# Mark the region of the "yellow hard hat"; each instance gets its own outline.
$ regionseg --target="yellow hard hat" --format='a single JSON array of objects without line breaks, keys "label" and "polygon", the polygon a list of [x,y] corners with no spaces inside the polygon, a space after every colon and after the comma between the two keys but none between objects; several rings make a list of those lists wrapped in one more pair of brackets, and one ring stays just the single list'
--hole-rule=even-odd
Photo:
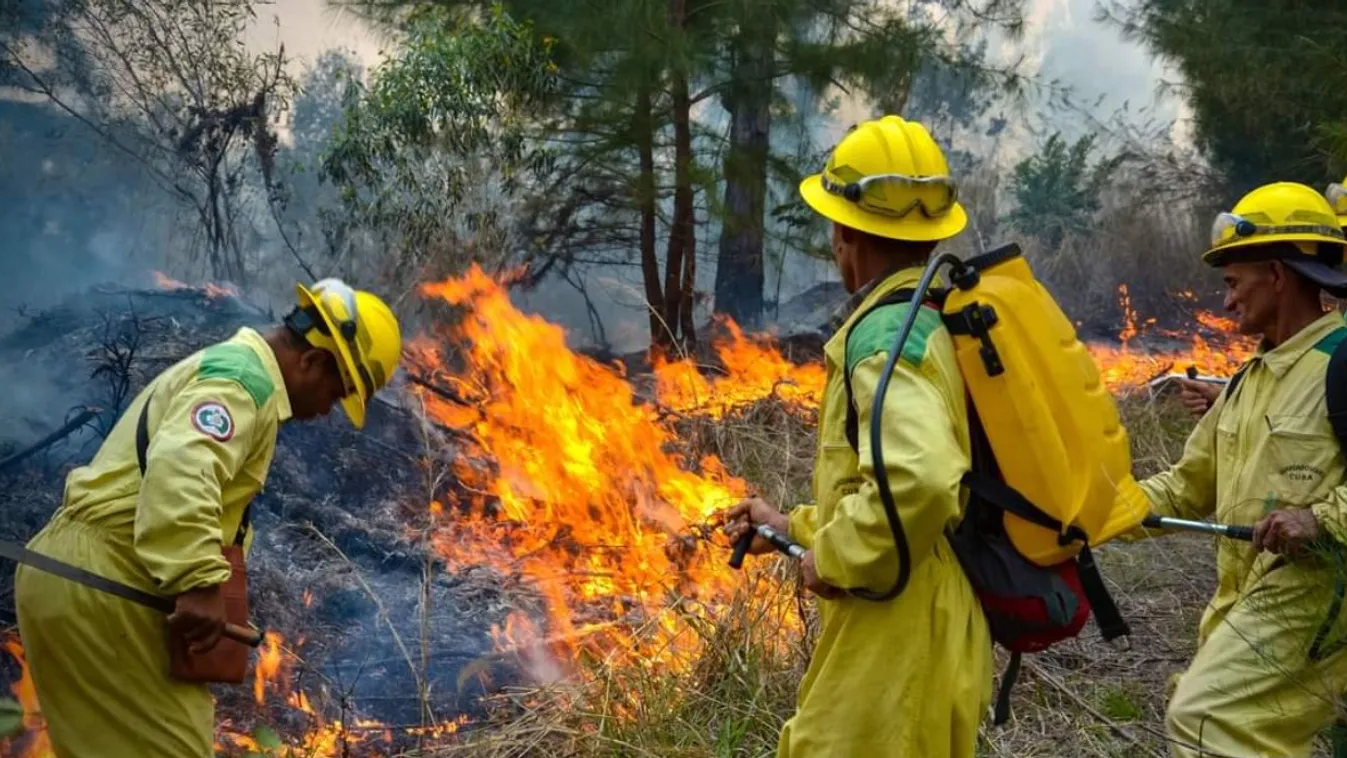
[{"label": "yellow hard hat", "polygon": [[314,346],[327,350],[335,355],[348,393],[340,402],[355,428],[364,428],[367,406],[371,397],[386,384],[396,370],[402,354],[400,327],[391,309],[379,298],[369,292],[354,290],[339,279],[328,278],[309,287],[297,284],[297,306],[285,322]]},{"label": "yellow hard hat", "polygon": [[1342,183],[1336,183],[1330,184],[1325,194],[1326,197],[1335,214],[1337,215],[1340,225],[1347,225],[1347,178],[1345,178]]},{"label": "yellow hard hat", "polygon": [[957,201],[957,187],[949,173],[948,163],[939,146],[921,124],[890,115],[858,125],[836,146],[823,172],[805,178],[798,189],[809,206],[831,221],[881,237],[913,241],[937,241],[960,233],[968,222],[965,211]]},{"label": "yellow hard hat", "polygon": [[[1338,220],[1325,196],[1303,184],[1291,182],[1277,182],[1257,188],[1245,195],[1231,211],[1218,214],[1211,228],[1211,246],[1203,255],[1204,262],[1217,267],[1241,260],[1278,260],[1336,296],[1347,294],[1347,275],[1339,269],[1347,242]],[[1291,243],[1270,248],[1275,243]]]}]

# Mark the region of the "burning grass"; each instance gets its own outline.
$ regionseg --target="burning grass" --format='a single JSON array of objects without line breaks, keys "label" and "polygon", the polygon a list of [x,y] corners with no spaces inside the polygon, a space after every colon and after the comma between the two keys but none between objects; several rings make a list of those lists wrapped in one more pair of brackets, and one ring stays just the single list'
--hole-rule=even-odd
[{"label": "burning grass", "polygon": [[[642,397],[621,370],[571,353],[559,328],[516,311],[498,285],[476,270],[463,278],[426,286],[422,295],[454,304],[465,317],[455,330],[414,344],[412,367],[451,384],[442,395],[418,390],[429,420],[452,435],[425,437],[426,500],[410,504],[406,540],[434,548],[424,567],[427,585],[437,578],[489,575],[515,608],[492,631],[495,651],[471,660],[456,673],[460,691],[476,680],[489,693],[473,716],[436,714],[428,705],[434,643],[424,628],[420,640],[397,638],[399,653],[414,672],[422,712],[414,725],[364,721],[354,697],[301,681],[306,665],[276,636],[262,652],[250,697],[286,738],[250,722],[221,725],[220,750],[230,756],[254,752],[290,758],[340,756],[762,755],[772,753],[780,725],[793,709],[795,688],[808,658],[813,620],[788,560],[754,559],[743,574],[727,568],[728,548],[714,532],[716,512],[749,492],[786,507],[806,500],[814,447],[813,417],[823,385],[823,368],[789,363],[769,344],[734,329],[715,349],[721,368],[709,378],[691,361],[659,363],[649,397]],[[1019,719],[1012,730],[989,733],[986,746],[993,754],[1060,755],[1060,736],[1033,743],[1018,725],[1057,723],[1039,707],[1046,688],[1089,658],[1088,676],[1127,678],[1086,639],[1038,659],[1042,678],[1020,688]],[[1153,469],[1172,459],[1190,423],[1165,403],[1151,404],[1136,396],[1123,401],[1139,467]],[[1096,353],[1113,389],[1129,387],[1198,354],[1190,349],[1156,358],[1139,345],[1159,329],[1131,318],[1119,348]],[[1108,547],[1100,561],[1122,566],[1144,609],[1149,576],[1129,548]],[[1218,333],[1226,325],[1210,318],[1211,336],[1230,354],[1240,343]],[[354,575],[382,620],[389,615],[377,591]],[[1138,713],[1153,719],[1159,690],[1148,687]],[[1116,714],[1132,691],[1096,694]],[[434,461],[452,461],[451,477],[435,472]],[[1166,626],[1170,640],[1192,633]],[[452,366],[441,356],[459,350]]]}]

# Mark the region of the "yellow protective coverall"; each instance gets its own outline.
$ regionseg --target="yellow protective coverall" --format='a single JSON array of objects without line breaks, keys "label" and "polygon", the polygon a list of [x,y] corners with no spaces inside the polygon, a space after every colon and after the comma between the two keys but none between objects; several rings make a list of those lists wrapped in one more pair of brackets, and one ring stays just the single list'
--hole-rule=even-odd
[{"label": "yellow protective coverall", "polygon": [[[132,402],[90,463],[68,475],[62,505],[48,525],[28,543],[30,549],[165,597],[226,581],[230,570],[220,551],[223,539],[234,540],[246,506],[263,485],[274,453],[278,424],[291,416],[290,404],[275,356],[260,334],[246,327],[227,341],[203,349],[163,372]],[[58,758],[208,758],[213,755],[214,701],[208,687],[170,679],[165,615],[41,571],[21,566],[16,575],[15,599],[21,635],[52,744]],[[135,450],[135,430],[145,400],[149,399],[147,469],[142,482]]]},{"label": "yellow protective coverall", "polygon": [[1251,543],[1220,539],[1217,548],[1218,586],[1200,621],[1198,651],[1171,698],[1167,718],[1175,758],[1207,755],[1309,757],[1315,735],[1332,724],[1341,697],[1347,690],[1347,649],[1344,645],[1343,602],[1347,587],[1347,562],[1340,551],[1347,542],[1347,477],[1342,450],[1329,425],[1325,403],[1325,374],[1330,351],[1347,332],[1337,312],[1325,315],[1274,349],[1257,351],[1232,399],[1223,392],[1189,437],[1181,460],[1169,470],[1141,483],[1156,514],[1250,525],[1277,508],[1310,508],[1335,547],[1293,560],[1267,552],[1255,553]]},{"label": "yellow protective coverall", "polygon": [[[937,312],[923,307],[885,394],[883,449],[889,483],[911,550],[911,578],[904,592],[892,601],[874,602],[850,596],[819,602],[822,631],[798,693],[797,712],[786,724],[779,739],[778,758],[972,758],[979,725],[991,699],[992,661],[991,636],[976,597],[944,535],[960,519],[965,498],[959,481],[969,466],[969,443],[964,384],[956,362],[952,341]],[[898,557],[872,474],[868,415],[880,375],[908,305],[888,305],[863,318],[847,351],[846,337],[856,319],[892,290],[915,286],[921,272],[914,267],[893,274],[874,287],[825,346],[827,381],[821,410],[814,481],[815,505],[798,507],[790,513],[790,536],[813,551],[819,578],[836,588],[865,587],[881,593],[891,586],[897,575]],[[843,372],[849,367],[859,421],[859,457],[845,438],[846,400]]]}]

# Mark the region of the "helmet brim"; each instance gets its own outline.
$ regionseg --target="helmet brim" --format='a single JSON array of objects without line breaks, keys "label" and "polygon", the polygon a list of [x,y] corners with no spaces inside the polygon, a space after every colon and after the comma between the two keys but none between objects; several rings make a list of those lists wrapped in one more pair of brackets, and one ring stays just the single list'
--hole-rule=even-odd
[{"label": "helmet brim", "polygon": [[868,212],[847,200],[827,192],[822,185],[821,174],[807,176],[799,186],[800,195],[813,210],[833,222],[877,236],[891,239],[916,242],[937,241],[950,238],[960,233],[967,226],[967,215],[962,206],[956,202],[945,217],[929,218],[918,209],[900,218],[883,216]]},{"label": "helmet brim", "polygon": [[342,398],[341,403],[344,411],[355,428],[361,429],[365,426],[367,401],[359,377],[359,370],[353,356],[344,341],[339,338],[340,333],[338,325],[330,318],[325,308],[319,306],[319,300],[315,293],[301,283],[296,285],[297,299],[301,308],[312,308],[324,322],[346,374],[350,379],[356,390]]},{"label": "helmet brim", "polygon": [[1339,298],[1347,296],[1347,273],[1332,267],[1320,261],[1309,258],[1286,258],[1281,260],[1284,264],[1306,278],[1315,283],[1334,296]]},{"label": "helmet brim", "polygon": [[1326,235],[1307,232],[1301,233],[1252,236],[1231,241],[1221,245],[1212,247],[1203,254],[1202,260],[1209,265],[1218,266],[1222,265],[1221,260],[1231,251],[1277,243],[1326,243],[1340,246],[1344,246],[1344,240]]}]

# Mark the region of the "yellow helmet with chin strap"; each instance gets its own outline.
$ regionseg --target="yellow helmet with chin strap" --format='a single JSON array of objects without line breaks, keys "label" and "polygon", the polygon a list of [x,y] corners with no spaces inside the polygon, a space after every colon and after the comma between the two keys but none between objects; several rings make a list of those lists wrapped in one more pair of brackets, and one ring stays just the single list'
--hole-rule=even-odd
[{"label": "yellow helmet with chin strap", "polygon": [[353,289],[339,279],[328,278],[309,286],[297,284],[297,305],[285,319],[286,325],[314,346],[335,354],[347,393],[340,402],[355,428],[364,428],[368,403],[375,393],[387,384],[396,370],[402,354],[400,327],[391,309],[378,297],[368,292]]},{"label": "yellow helmet with chin strap", "polygon": [[1202,257],[1205,262],[1218,267],[1238,261],[1279,260],[1296,272],[1337,296],[1347,295],[1347,276],[1340,269],[1347,241],[1334,208],[1325,196],[1303,184],[1292,182],[1277,182],[1258,187],[1244,196],[1231,211],[1218,214],[1211,228],[1211,245]]},{"label": "yellow helmet with chin strap", "polygon": [[923,125],[892,115],[860,124],[838,143],[822,173],[805,178],[798,189],[809,207],[833,222],[880,237],[911,241],[938,241],[957,235],[967,224],[966,212],[957,201],[957,188],[942,150]]}]

